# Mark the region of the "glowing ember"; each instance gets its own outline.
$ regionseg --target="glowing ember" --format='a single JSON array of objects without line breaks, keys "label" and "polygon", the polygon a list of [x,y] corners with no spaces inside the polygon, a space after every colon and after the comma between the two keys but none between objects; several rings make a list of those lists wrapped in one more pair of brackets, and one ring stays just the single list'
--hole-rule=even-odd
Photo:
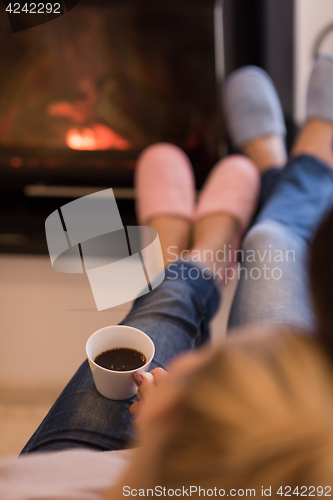
[{"label": "glowing ember", "polygon": [[96,124],[89,128],[80,129],[76,128],[72,128],[67,132],[66,139],[66,145],[72,149],[81,150],[107,150],[109,149],[126,150],[130,149],[131,143],[113,131],[108,127],[102,124]]},{"label": "glowing ember", "polygon": [[22,163],[22,158],[20,157],[15,156],[10,159],[10,165],[14,168],[19,168],[21,167],[23,162]]}]

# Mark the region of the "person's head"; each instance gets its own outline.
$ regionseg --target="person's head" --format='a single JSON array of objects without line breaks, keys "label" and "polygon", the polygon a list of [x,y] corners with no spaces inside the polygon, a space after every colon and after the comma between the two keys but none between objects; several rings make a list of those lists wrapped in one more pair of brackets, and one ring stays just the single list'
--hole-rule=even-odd
[{"label": "person's head", "polygon": [[190,355],[182,356],[170,366],[170,377],[159,387],[151,393],[138,424],[143,444],[140,457],[136,462],[135,469],[142,482],[141,487],[152,488],[157,485],[179,491],[182,487],[199,486],[207,491],[212,489],[225,490],[225,497],[233,489],[239,490],[256,489],[256,496],[261,496],[261,487],[267,488],[272,487],[272,497],[279,498],[277,491],[280,486],[305,486],[330,484],[333,467],[333,401],[332,372],[327,376],[327,367],[318,346],[310,339],[302,339],[287,331],[269,334],[266,328],[263,335],[242,335],[214,351],[207,348]]},{"label": "person's head", "polygon": [[318,333],[333,358],[333,206],[320,224],[311,246],[310,263],[310,277],[312,294],[315,308],[318,325]]}]

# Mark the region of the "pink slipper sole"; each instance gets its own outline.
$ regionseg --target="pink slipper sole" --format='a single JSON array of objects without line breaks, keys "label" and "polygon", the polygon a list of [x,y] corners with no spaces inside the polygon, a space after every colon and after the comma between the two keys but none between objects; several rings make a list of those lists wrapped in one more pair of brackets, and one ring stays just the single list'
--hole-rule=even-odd
[{"label": "pink slipper sole", "polygon": [[135,179],[136,193],[136,210],[138,221],[140,225],[147,225],[148,221],[154,217],[159,216],[172,216],[184,218],[193,221],[195,212],[195,193],[194,176],[191,164],[188,158],[182,150],[175,146],[170,144],[156,144],[145,149],[139,158],[137,163]]},{"label": "pink slipper sole", "polygon": [[254,214],[257,207],[260,189],[260,174],[258,169],[254,163],[249,159],[240,155],[234,155],[220,161],[211,172],[201,193],[198,204],[196,215],[196,220],[212,215],[220,213],[228,214],[236,219],[240,224],[240,235],[245,232]]}]

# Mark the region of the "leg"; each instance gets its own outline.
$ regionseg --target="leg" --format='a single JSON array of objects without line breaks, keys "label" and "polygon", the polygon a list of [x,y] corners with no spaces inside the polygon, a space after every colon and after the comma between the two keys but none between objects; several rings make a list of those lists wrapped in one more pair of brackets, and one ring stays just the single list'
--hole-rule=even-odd
[{"label": "leg", "polygon": [[[315,125],[311,122],[305,126],[296,143],[295,154],[302,153],[301,143],[306,145],[303,153],[312,152],[315,156],[303,155],[295,157],[290,161],[272,195],[265,205],[258,217],[255,224],[245,237],[243,245],[245,260],[250,251],[257,256],[254,262],[245,261],[241,264],[244,269],[236,294],[230,317],[229,326],[235,326],[257,322],[287,323],[313,331],[315,327],[315,320],[312,302],[310,298],[308,276],[308,249],[319,222],[331,205],[333,193],[333,160],[330,165],[321,160],[324,151],[326,159],[327,141],[333,137],[333,124],[319,123],[318,129],[330,127],[332,134],[317,134],[309,135],[309,128],[313,129]],[[263,273],[264,265],[271,269],[276,268],[275,275],[278,279],[272,278],[271,273]],[[251,273],[257,275],[253,268],[260,268],[260,279],[250,279]]]},{"label": "leg", "polygon": [[262,69],[254,66],[247,66],[235,71],[228,77],[223,90],[223,105],[225,113],[226,124],[232,144],[254,161],[262,175],[262,188],[259,203],[259,211],[272,193],[280,177],[287,160],[287,154],[285,142],[286,127],[284,121],[283,113],[277,92],[271,79]]},{"label": "leg", "polygon": [[[112,401],[101,396],[96,390],[87,361],[85,361],[64,390],[40,426],[21,453],[62,450],[72,448],[88,448],[101,451],[123,449],[133,437],[131,426],[131,417],[127,410],[135,398],[123,401]],[[173,279],[167,279],[154,291],[138,299],[135,303],[132,310],[122,323],[142,329],[152,337],[156,348],[156,354],[151,367],[162,366],[179,352],[197,347],[209,337],[208,323],[217,310],[219,302],[219,290],[213,280],[198,279],[194,281],[187,278],[192,266],[182,264],[186,270],[181,271],[175,264],[172,272],[167,270],[167,275]],[[176,271],[179,275],[178,279],[173,280]]]},{"label": "leg", "polygon": [[[220,248],[234,240],[239,230],[238,212],[233,203],[229,203],[234,209],[235,214],[219,213],[204,210],[204,205],[200,204],[204,216],[197,225],[192,252],[193,259],[202,255],[202,261],[208,269],[204,274],[199,261],[197,267],[192,263],[175,263],[166,268],[166,278],[160,286],[148,294],[137,299],[131,311],[122,324],[133,326],[143,330],[154,340],[156,352],[151,368],[161,367],[179,352],[197,347],[209,338],[208,326],[219,305],[220,287],[212,277],[211,271],[215,264],[214,260],[206,262],[205,257],[207,251],[214,256]],[[133,398],[126,401],[112,401],[102,397],[96,391],[87,361],[85,362],[74,376],[34,435],[24,448],[23,453],[85,447],[97,450],[112,450],[124,448],[133,436],[130,424],[129,406],[133,403]],[[151,218],[146,221],[159,231],[164,257],[168,254],[167,249],[170,245],[179,253],[189,247],[189,241],[184,240],[184,234],[190,235],[190,218],[184,219],[176,218],[174,213]],[[257,170],[249,160],[242,160],[239,172],[246,179],[252,179],[254,185],[258,185]],[[245,213],[243,197],[245,193],[245,204],[251,210],[253,194],[248,198],[248,184],[244,182],[244,193],[239,195],[238,203],[242,207],[240,221],[245,222],[249,216]],[[158,151],[154,148],[154,159],[158,160]],[[205,195],[210,199],[210,189]],[[216,177],[210,183],[214,186]],[[220,170],[216,174],[219,178]]]},{"label": "leg", "polygon": [[[162,366],[178,353],[199,346],[209,337],[208,324],[219,304],[220,288],[212,278],[203,277],[198,270],[190,264],[173,264],[166,272],[166,279],[159,287],[136,301],[131,311],[122,323],[141,329],[150,335],[155,344],[156,352],[151,368]],[[104,398],[96,391],[88,364],[84,362],[62,393],[40,426],[24,448],[22,453],[42,451],[61,450],[72,448],[90,448],[96,450],[115,450],[125,448],[133,437],[131,426],[131,415],[127,412],[134,398],[124,401],[114,401]],[[152,218],[148,222],[159,231],[164,255],[167,256],[167,246],[174,246],[179,254],[183,249],[189,248],[189,241],[184,240],[184,234],[190,234],[190,219],[175,218],[173,214]],[[233,238],[236,224],[226,216],[217,222],[226,238]],[[211,242],[204,243],[204,227],[200,229],[200,248],[205,249]],[[190,279],[193,275],[193,271],[196,279]],[[227,223],[227,230],[222,229]],[[156,147],[154,154],[156,159]]]},{"label": "leg", "polygon": [[[97,450],[112,450],[125,448],[132,436],[131,417],[128,410],[134,398],[124,401],[112,401],[101,396],[96,390],[87,360],[79,369],[62,393],[40,426],[24,448],[23,453],[38,451],[58,450],[86,447]],[[203,282],[200,288],[191,285],[191,281],[179,278],[176,282],[166,279],[158,288],[137,300],[123,324],[132,325],[147,332],[154,340],[156,352],[152,367],[162,366],[181,350],[193,348],[203,342],[208,336],[207,322],[217,307],[219,294],[211,280]],[[139,193],[138,213],[139,218],[148,213],[144,202],[153,200],[158,210],[160,201],[155,189],[153,190],[155,198],[149,199],[148,187],[156,187],[161,180],[161,176],[154,180],[156,169],[167,174],[163,184],[164,194],[168,193],[167,182],[172,182],[174,176],[170,175],[170,168],[183,172],[183,183],[177,188],[186,192],[186,202],[176,207],[183,217],[168,216],[156,217],[148,222],[159,231],[164,257],[168,246],[175,246],[179,251],[189,247],[189,237],[191,226],[192,199],[194,199],[193,183],[188,159],[179,149],[169,145],[158,145],[146,150],[139,161],[140,167],[136,182]],[[147,180],[143,175],[148,168],[155,174],[149,176],[150,184],[147,188]],[[164,198],[163,210],[170,206]],[[178,199],[171,186],[169,191]],[[174,209],[175,203],[170,205]]]},{"label": "leg", "polygon": [[238,327],[249,324],[262,323],[289,324],[311,331],[315,328],[315,321],[312,303],[309,292],[307,269],[307,248],[303,239],[298,237],[284,225],[269,219],[257,223],[250,230],[244,239],[243,244],[244,259],[240,264],[239,281],[229,318],[229,328]]},{"label": "leg", "polygon": [[[248,93],[248,83],[240,72],[237,78],[247,104],[240,114],[232,129],[236,138],[243,137],[251,137],[250,141],[241,144],[244,152],[257,162],[263,174],[264,191],[263,206],[255,223],[243,241],[244,260],[241,264],[240,280],[229,320],[229,326],[239,326],[247,323],[262,322],[287,323],[313,330],[315,322],[309,292],[307,268],[308,246],[319,223],[331,203],[333,191],[333,158],[332,151],[333,129],[333,100],[331,91],[333,79],[333,59],[325,57],[316,61],[309,85],[307,107],[308,120],[296,142],[292,151],[293,158],[281,173],[269,169],[274,163],[281,167],[282,155],[282,136],[262,134],[256,132],[269,128],[274,121],[267,118],[274,116],[277,122],[276,103],[272,97],[272,89],[265,88],[264,81],[257,72],[256,77],[262,88],[260,99],[257,92]],[[246,115],[247,108],[253,109],[256,130],[251,129],[251,123]],[[275,128],[282,130],[281,126]]]}]

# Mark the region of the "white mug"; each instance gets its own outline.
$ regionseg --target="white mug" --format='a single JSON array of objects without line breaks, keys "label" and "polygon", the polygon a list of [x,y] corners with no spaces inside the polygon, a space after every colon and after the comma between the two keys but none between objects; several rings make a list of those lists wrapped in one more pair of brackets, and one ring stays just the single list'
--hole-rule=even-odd
[{"label": "white mug", "polygon": [[[154,356],[155,352],[155,348],[153,342],[150,337],[140,330],[133,327],[121,325],[115,325],[103,328],[97,331],[89,337],[86,346],[86,351],[89,363],[96,388],[101,395],[109,399],[118,400],[124,400],[129,398],[136,394],[137,388],[133,379],[133,373],[137,372],[142,373],[147,371]],[[137,369],[125,371],[118,371],[106,369],[95,363],[96,356],[107,350],[114,348],[128,348],[137,350],[144,354],[146,358],[146,363]]]}]

